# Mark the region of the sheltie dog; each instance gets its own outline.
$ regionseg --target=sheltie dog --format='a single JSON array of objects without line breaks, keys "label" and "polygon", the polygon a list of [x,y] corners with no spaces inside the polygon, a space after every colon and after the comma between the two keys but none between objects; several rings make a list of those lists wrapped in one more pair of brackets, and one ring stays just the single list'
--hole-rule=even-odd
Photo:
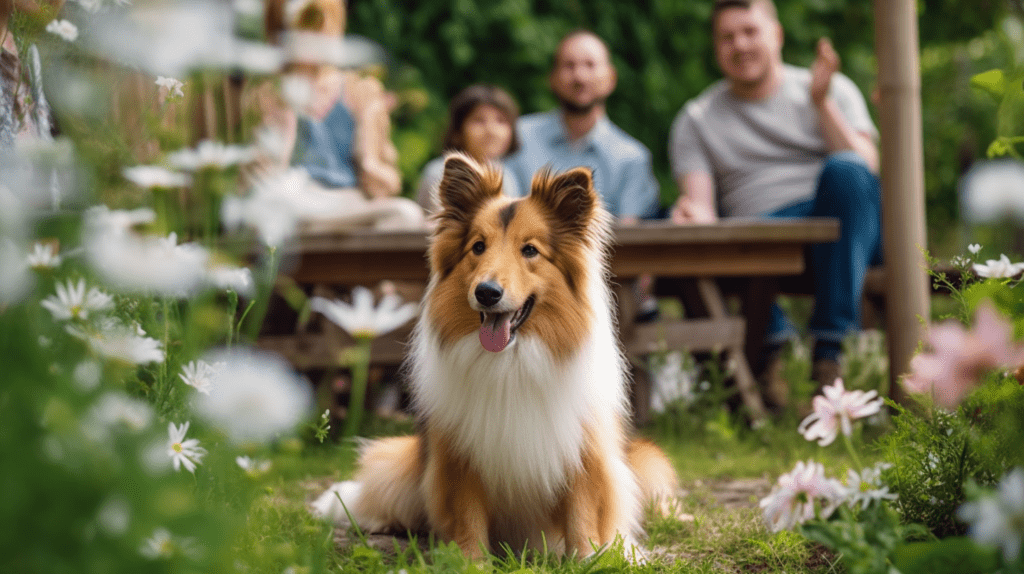
[{"label": "sheltie dog", "polygon": [[590,170],[581,167],[556,175],[545,171],[533,178],[531,195],[518,200],[503,196],[501,172],[456,152],[447,157],[438,193],[441,207],[429,249],[430,279],[410,348],[410,389],[419,424],[418,435],[373,440],[363,444],[354,480],[336,484],[313,503],[313,513],[346,524],[349,514],[363,530],[429,531],[446,540],[455,541],[466,555],[477,557],[506,545],[513,550],[546,548],[583,557],[621,537],[627,554],[634,551],[645,507],[652,503],[663,509],[678,488],[675,470],[660,449],[648,442],[630,437],[625,361],[617,341],[607,262],[611,237],[610,218],[594,189]]}]

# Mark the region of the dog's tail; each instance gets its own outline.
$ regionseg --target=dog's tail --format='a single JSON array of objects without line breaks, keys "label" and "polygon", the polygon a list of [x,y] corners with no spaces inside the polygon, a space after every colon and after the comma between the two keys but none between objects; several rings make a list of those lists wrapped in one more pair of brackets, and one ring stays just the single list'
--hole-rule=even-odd
[{"label": "dog's tail", "polygon": [[640,488],[642,501],[662,516],[671,516],[678,513],[678,500],[679,484],[676,472],[672,464],[663,451],[650,441],[634,437],[630,442],[627,452],[628,461],[636,476]]},{"label": "dog's tail", "polygon": [[420,489],[423,467],[419,438],[415,436],[382,438],[366,442],[361,449],[354,480],[336,483],[311,504],[311,510],[314,515],[331,520],[344,527],[350,524],[349,515],[361,529],[367,532],[398,531],[425,531],[426,521],[425,504]]}]

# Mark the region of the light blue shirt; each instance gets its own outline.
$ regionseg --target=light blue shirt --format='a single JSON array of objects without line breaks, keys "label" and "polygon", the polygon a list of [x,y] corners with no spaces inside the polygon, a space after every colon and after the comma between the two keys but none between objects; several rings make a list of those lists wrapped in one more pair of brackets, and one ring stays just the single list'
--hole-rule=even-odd
[{"label": "light blue shirt", "polygon": [[613,124],[606,116],[602,116],[588,134],[576,142],[570,142],[560,111],[556,110],[524,116],[517,121],[517,127],[521,149],[507,162],[520,183],[519,196],[527,196],[534,173],[549,164],[557,173],[579,166],[589,167],[593,172],[595,188],[601,196],[608,211],[616,217],[630,217],[649,218],[657,215],[660,194],[657,182],[653,174],[651,153],[643,144]]},{"label": "light blue shirt", "polygon": [[340,98],[324,119],[319,121],[303,115],[298,118],[296,142],[291,164],[305,167],[311,177],[327,188],[358,188],[358,178],[353,155],[355,128],[355,120]]}]

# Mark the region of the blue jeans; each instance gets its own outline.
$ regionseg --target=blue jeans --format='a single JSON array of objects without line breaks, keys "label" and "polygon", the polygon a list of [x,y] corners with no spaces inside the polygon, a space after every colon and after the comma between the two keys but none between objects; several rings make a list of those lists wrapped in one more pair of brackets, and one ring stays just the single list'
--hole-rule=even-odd
[{"label": "blue jeans", "polygon": [[[815,340],[840,344],[848,332],[859,329],[864,278],[869,265],[881,262],[881,226],[880,181],[859,156],[849,151],[832,154],[826,161],[820,174],[814,197],[764,215],[779,218],[820,216],[837,218],[840,222],[840,237],[836,242],[813,244],[809,249],[808,266],[814,281],[814,305],[808,328]],[[796,330],[784,312],[777,304],[772,304],[766,342],[776,345],[796,336]]]}]

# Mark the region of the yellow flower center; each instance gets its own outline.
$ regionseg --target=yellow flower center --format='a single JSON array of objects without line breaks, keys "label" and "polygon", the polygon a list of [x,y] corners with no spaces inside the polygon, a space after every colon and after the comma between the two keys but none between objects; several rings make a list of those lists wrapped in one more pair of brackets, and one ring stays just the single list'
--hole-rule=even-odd
[{"label": "yellow flower center", "polygon": [[173,443],[172,448],[175,452],[180,453],[182,452],[182,447],[181,443]]},{"label": "yellow flower center", "polygon": [[78,305],[75,305],[71,307],[71,313],[73,317],[77,318],[81,315],[82,311],[82,306]]}]

